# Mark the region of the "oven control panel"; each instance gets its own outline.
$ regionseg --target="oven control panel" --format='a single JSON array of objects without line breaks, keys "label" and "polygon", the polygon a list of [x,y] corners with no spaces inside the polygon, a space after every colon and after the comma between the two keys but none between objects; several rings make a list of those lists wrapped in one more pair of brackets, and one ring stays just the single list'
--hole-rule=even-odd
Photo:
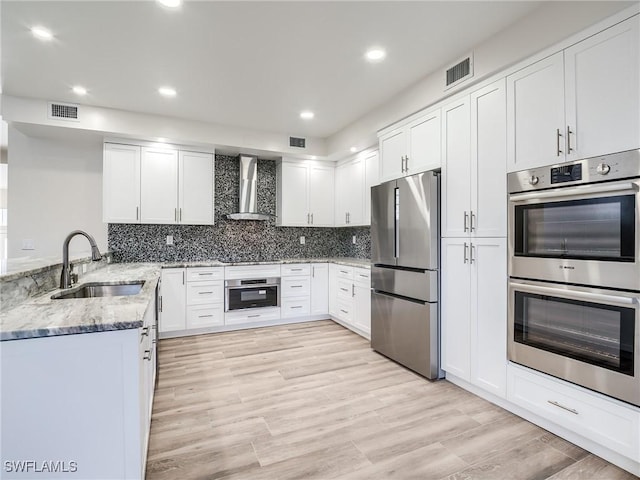
[{"label": "oven control panel", "polygon": [[640,150],[630,150],[628,151],[570,162],[514,172],[508,174],[507,179],[508,192],[511,194],[521,192],[532,191],[569,186],[594,183],[618,179],[632,179],[640,177]]}]

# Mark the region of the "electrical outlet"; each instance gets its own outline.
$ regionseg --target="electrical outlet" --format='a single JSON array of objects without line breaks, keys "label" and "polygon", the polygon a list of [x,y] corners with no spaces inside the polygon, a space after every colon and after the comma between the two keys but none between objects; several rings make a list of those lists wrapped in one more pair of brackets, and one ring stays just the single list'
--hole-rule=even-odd
[{"label": "electrical outlet", "polygon": [[174,245],[174,239],[172,235],[168,235],[166,238],[166,245]]},{"label": "electrical outlet", "polygon": [[35,244],[33,239],[23,239],[22,242],[22,250],[35,250]]},{"label": "electrical outlet", "polygon": [[356,242],[356,235],[353,235],[352,238],[352,244],[354,244],[355,246]]},{"label": "electrical outlet", "polygon": [[86,273],[87,269],[87,264],[85,263],[83,263],[81,269],[83,274]]},{"label": "electrical outlet", "polygon": [[300,239],[299,240],[301,245],[305,245],[306,242],[305,237],[306,236],[300,236]]}]

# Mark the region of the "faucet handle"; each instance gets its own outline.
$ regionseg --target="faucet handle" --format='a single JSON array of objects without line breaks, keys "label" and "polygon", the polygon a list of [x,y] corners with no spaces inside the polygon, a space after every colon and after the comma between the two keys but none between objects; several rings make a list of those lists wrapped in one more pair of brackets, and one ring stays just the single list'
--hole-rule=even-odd
[{"label": "faucet handle", "polygon": [[69,275],[70,282],[70,286],[71,286],[76,283],[77,283],[78,279],[78,274],[71,271]]}]

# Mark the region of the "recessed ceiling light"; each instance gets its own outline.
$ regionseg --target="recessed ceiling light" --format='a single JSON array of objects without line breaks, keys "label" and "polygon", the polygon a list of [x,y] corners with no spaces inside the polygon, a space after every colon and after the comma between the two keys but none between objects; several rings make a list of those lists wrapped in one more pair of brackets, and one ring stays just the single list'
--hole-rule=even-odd
[{"label": "recessed ceiling light", "polygon": [[42,40],[46,40],[47,41],[52,39],[53,35],[50,31],[43,27],[39,26],[31,27],[31,31],[34,36]]},{"label": "recessed ceiling light", "polygon": [[175,89],[170,87],[159,87],[158,92],[162,95],[166,97],[175,97],[177,93]]},{"label": "recessed ceiling light", "polygon": [[72,89],[75,94],[80,95],[82,96],[87,94],[87,89],[81,86],[74,86]]},{"label": "recessed ceiling light", "polygon": [[159,3],[164,6],[170,8],[175,8],[179,7],[182,3],[182,0],[158,0]]},{"label": "recessed ceiling light", "polygon": [[372,48],[366,52],[365,56],[368,61],[375,62],[383,60],[386,56],[386,52],[382,49],[378,48]]},{"label": "recessed ceiling light", "polygon": [[350,150],[350,152],[355,153],[357,150],[357,148],[355,147],[351,147]]},{"label": "recessed ceiling light", "polygon": [[314,113],[311,111],[302,111],[300,114],[300,118],[307,120],[315,118],[314,117]]}]

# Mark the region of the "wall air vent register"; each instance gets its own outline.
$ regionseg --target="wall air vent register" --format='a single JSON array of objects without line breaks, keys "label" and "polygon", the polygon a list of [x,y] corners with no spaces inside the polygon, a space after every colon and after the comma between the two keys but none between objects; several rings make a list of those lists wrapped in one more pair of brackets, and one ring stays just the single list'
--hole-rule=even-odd
[{"label": "wall air vent register", "polygon": [[48,118],[51,119],[63,120],[72,121],[79,121],[79,106],[72,104],[67,104],[50,102],[48,105]]}]

